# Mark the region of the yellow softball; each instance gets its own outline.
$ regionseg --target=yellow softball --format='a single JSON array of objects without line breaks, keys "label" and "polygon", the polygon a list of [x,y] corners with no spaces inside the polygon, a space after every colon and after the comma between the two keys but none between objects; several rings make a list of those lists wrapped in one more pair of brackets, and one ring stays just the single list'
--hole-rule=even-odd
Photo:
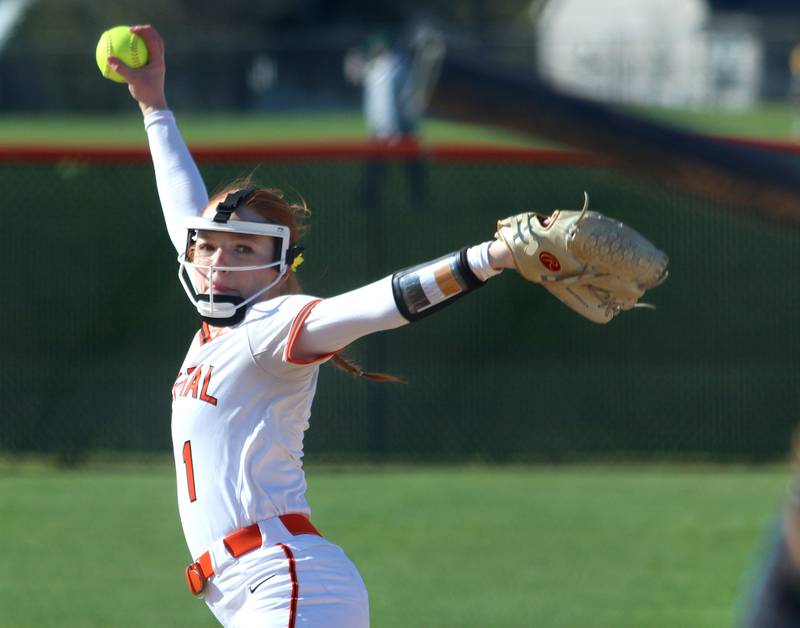
[{"label": "yellow softball", "polygon": [[122,76],[111,68],[106,60],[109,55],[117,57],[130,67],[137,68],[144,66],[148,60],[148,50],[144,41],[139,35],[132,33],[127,25],[121,25],[107,30],[101,35],[96,48],[96,62],[103,76],[108,79],[120,83],[127,82]]}]

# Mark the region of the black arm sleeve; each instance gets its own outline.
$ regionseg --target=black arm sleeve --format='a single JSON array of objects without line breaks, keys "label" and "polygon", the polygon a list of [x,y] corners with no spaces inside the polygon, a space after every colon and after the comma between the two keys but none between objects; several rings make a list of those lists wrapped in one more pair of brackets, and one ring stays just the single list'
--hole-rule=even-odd
[{"label": "black arm sleeve", "polygon": [[412,322],[438,311],[454,302],[467,293],[477,289],[485,284],[472,271],[467,260],[467,246],[460,250],[446,255],[434,260],[395,272],[392,278],[393,295],[398,309],[405,318]]}]

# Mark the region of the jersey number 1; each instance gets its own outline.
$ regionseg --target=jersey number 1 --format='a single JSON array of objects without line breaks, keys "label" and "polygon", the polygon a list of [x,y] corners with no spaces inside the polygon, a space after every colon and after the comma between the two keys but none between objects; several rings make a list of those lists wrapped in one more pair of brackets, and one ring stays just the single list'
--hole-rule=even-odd
[{"label": "jersey number 1", "polygon": [[186,469],[187,483],[190,502],[194,502],[196,500],[196,496],[193,465],[191,447],[191,442],[187,440],[184,444],[183,449],[183,459]]}]

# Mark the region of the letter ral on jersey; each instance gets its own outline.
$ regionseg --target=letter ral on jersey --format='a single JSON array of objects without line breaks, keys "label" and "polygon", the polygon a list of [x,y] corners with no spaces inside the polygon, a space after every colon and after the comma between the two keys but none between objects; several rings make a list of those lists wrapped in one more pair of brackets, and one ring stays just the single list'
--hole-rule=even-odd
[{"label": "letter ral on jersey", "polygon": [[185,373],[179,373],[172,390],[172,395],[173,401],[180,397],[191,397],[213,405],[217,405],[217,399],[207,393],[210,385],[214,366],[208,365],[200,365],[188,367]]}]

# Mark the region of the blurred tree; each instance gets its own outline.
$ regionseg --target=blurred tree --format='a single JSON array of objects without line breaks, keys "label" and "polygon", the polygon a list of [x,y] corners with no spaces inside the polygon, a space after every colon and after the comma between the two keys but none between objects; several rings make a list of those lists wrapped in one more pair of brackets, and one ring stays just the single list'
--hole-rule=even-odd
[{"label": "blurred tree", "polygon": [[734,11],[760,14],[769,13],[776,13],[788,15],[796,15],[797,11],[797,4],[796,0],[707,0],[713,11]]},{"label": "blurred tree", "polygon": [[[60,45],[85,47],[85,36],[98,34],[113,24],[153,23],[165,32],[171,32],[171,40],[195,40],[198,34],[197,29],[237,33],[248,27],[263,25],[293,10],[299,4],[290,0],[263,0],[257,3],[228,0],[221,11],[218,0],[116,0],[112,3],[104,3],[91,0],[38,0],[28,13],[19,31],[20,41],[46,41]],[[40,39],[39,34],[47,33],[47,40]]]},{"label": "blurred tree", "polygon": [[[395,26],[416,16],[429,17],[449,28],[480,37],[500,28],[529,28],[527,12],[531,0],[407,0],[402,3],[386,0],[259,0],[226,0],[222,10],[219,0],[116,0],[106,3],[89,0],[38,0],[30,10],[19,30],[20,40],[30,42],[48,42],[62,46],[85,48],[86,36],[98,34],[111,25],[123,23],[152,23],[169,36],[169,41],[179,45],[195,40],[198,35],[214,32],[219,37],[243,37],[246,33],[331,25],[350,25],[354,27]],[[46,40],[38,37],[46,33]]]},{"label": "blurred tree", "polygon": [[451,29],[462,31],[474,36],[502,27],[512,29],[519,26],[527,26],[526,12],[530,4],[531,0],[436,0],[406,0],[402,3],[388,0],[336,0],[332,1],[310,0],[305,3],[305,17],[329,24],[344,23],[351,23],[386,27],[420,17],[429,18]]}]

